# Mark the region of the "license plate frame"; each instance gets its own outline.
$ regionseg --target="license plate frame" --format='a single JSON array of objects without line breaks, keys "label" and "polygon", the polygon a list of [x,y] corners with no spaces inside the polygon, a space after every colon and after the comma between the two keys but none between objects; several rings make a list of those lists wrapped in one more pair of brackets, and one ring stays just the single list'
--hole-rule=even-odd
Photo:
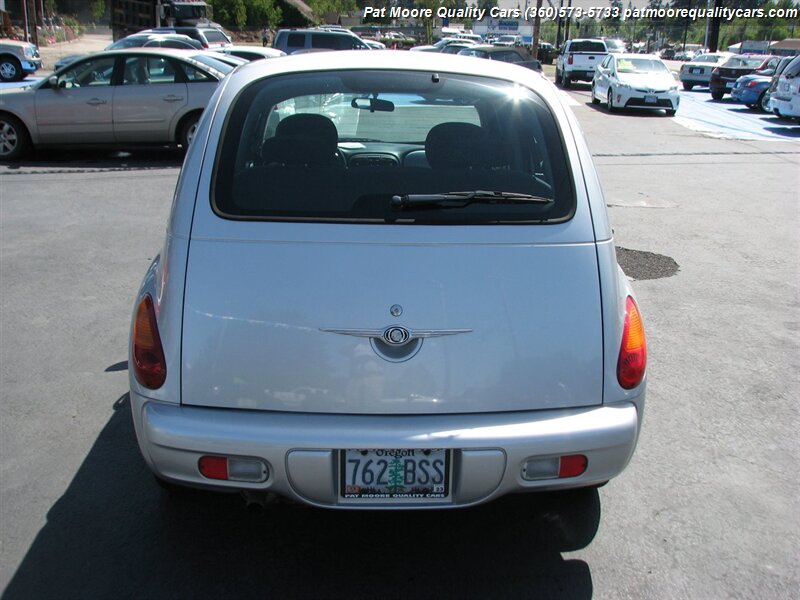
[{"label": "license plate frame", "polygon": [[646,94],[644,98],[644,102],[647,104],[657,104],[658,99],[656,95],[652,94]]},{"label": "license plate frame", "polygon": [[734,86],[735,82],[726,82],[726,89],[732,89]]},{"label": "license plate frame", "polygon": [[[346,502],[378,502],[382,503],[433,502],[447,502],[451,500],[452,450],[440,449],[340,449],[339,454],[339,499]],[[406,461],[414,463],[411,469]],[[439,461],[434,467],[433,461]],[[408,483],[410,477],[415,479]]]},{"label": "license plate frame", "polygon": [[702,74],[703,70],[702,68],[690,68],[689,72],[692,74]]}]

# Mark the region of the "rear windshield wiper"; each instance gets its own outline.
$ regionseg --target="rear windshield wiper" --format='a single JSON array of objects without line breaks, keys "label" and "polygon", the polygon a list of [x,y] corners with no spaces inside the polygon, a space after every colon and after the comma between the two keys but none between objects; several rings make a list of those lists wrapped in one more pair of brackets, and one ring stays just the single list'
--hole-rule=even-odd
[{"label": "rear windshield wiper", "polygon": [[546,204],[553,203],[555,199],[521,193],[495,191],[476,190],[472,191],[461,191],[430,194],[418,194],[396,195],[391,198],[391,205],[393,209],[397,209],[426,207],[459,208],[475,203],[502,204]]}]

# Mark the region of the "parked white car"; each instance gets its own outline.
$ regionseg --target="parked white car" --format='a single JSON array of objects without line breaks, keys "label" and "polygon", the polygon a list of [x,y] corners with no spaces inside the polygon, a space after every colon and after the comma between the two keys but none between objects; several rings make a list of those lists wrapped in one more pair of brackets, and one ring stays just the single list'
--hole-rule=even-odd
[{"label": "parked white car", "polygon": [[629,282],[618,266],[606,206],[592,159],[576,120],[554,87],[537,73],[505,63],[436,54],[356,51],[292,56],[254,63],[230,73],[208,106],[182,168],[163,246],[148,270],[134,304],[129,361],[133,421],[143,457],[161,483],[285,497],[325,508],[453,508],[483,503],[509,493],[598,486],[622,472],[632,455],[642,423],[647,349],[642,322]]},{"label": "parked white car", "polygon": [[794,58],[785,68],[781,73],[778,80],[775,91],[771,93],[769,101],[769,108],[775,115],[786,118],[800,118],[800,56]]},{"label": "parked white car", "polygon": [[677,111],[680,100],[677,82],[666,64],[659,58],[653,55],[627,54],[609,54],[597,68],[592,83],[592,103],[606,102],[609,112],[622,108],[665,110],[666,114],[672,116]]}]

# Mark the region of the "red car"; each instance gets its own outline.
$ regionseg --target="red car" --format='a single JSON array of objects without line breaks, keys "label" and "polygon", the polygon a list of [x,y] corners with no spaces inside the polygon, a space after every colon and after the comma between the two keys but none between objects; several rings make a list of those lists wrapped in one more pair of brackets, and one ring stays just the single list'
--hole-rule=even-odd
[{"label": "red car", "polygon": [[742,76],[770,69],[774,70],[780,61],[781,56],[767,55],[735,55],[713,70],[709,83],[711,94],[714,100],[721,100],[726,93],[730,93],[737,79]]}]

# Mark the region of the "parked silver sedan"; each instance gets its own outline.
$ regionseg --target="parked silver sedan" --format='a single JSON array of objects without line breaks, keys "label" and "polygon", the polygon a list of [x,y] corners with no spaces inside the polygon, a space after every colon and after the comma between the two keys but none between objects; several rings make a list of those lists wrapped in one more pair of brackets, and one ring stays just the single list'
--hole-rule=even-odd
[{"label": "parked silver sedan", "polygon": [[187,148],[194,135],[200,115],[224,75],[222,71],[188,58],[185,52],[180,50],[136,48],[132,49],[102,52],[79,59],[60,72],[29,87],[3,90],[0,94],[0,160],[13,160],[23,156],[34,147],[57,146],[114,146],[127,147],[138,144],[179,144]]},{"label": "parked silver sedan", "polygon": [[129,358],[132,416],[143,458],[165,487],[190,486],[244,492],[254,499],[276,495],[327,508],[422,509],[470,506],[511,493],[598,486],[621,473],[633,454],[643,417],[647,350],[641,317],[628,280],[618,267],[604,199],[590,153],[574,117],[555,88],[537,73],[508,64],[439,54],[342,51],[260,61],[233,71],[205,114],[184,164],[162,250],[149,267],[134,304]]}]

